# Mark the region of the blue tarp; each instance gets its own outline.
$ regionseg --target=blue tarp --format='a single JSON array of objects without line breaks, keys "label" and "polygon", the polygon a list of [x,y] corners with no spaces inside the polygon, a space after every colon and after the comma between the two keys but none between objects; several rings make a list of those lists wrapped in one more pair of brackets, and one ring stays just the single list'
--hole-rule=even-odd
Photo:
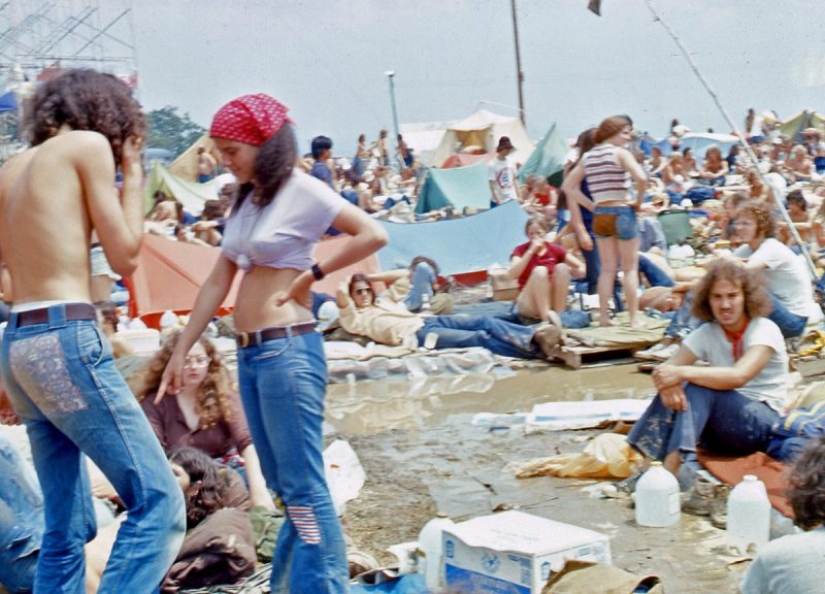
[{"label": "blue tarp", "polygon": [[416,208],[417,213],[424,213],[450,206],[455,207],[460,213],[467,207],[475,209],[489,208],[492,197],[491,190],[488,179],[488,166],[486,161],[481,161],[469,166],[445,169],[429,168],[427,177],[418,197]]},{"label": "blue tarp", "polygon": [[510,201],[496,208],[467,217],[426,223],[398,223],[379,221],[389,233],[389,243],[377,253],[382,270],[390,270],[408,266],[414,256],[423,255],[436,260],[443,276],[489,269],[493,263],[508,266],[513,248],[527,240],[523,228],[529,216],[516,201]]},{"label": "blue tarp", "polygon": [[13,111],[17,110],[18,104],[15,96],[13,92],[8,92],[0,97],[0,112]]}]

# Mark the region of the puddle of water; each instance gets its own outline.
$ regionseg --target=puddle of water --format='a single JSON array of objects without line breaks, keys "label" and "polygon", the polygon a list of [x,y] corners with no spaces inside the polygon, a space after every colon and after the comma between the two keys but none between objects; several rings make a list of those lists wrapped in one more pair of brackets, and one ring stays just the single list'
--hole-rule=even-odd
[{"label": "puddle of water", "polygon": [[499,369],[487,374],[447,375],[409,378],[404,376],[328,386],[327,405],[327,421],[338,432],[349,435],[364,435],[394,428],[419,428],[436,426],[452,415],[485,412],[498,413],[529,412],[535,404],[550,401],[568,401],[647,397],[653,393],[652,381],[648,375],[637,373],[634,365],[614,365],[597,368],[573,370],[557,367],[523,369],[514,371]]}]

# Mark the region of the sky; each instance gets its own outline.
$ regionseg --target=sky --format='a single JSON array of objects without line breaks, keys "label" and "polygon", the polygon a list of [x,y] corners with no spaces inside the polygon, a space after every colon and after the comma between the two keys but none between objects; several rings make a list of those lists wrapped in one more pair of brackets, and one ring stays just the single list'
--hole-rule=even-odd
[{"label": "sky", "polygon": [[[221,104],[243,93],[268,92],[290,107],[302,150],[308,150],[309,139],[321,133],[333,138],[337,155],[353,153],[358,133],[374,139],[382,127],[393,130],[388,71],[394,71],[396,107],[400,124],[462,119],[481,107],[506,115],[517,115],[518,97],[511,0],[143,0],[132,3],[131,23],[140,81],[139,99],[147,110],[173,105],[205,127]],[[632,115],[637,129],[664,136],[673,117],[697,132],[712,127],[717,133],[731,129],[671,38],[651,14],[645,0],[603,0],[601,18],[586,10],[587,0],[516,0],[527,131],[536,141],[555,123],[567,138],[617,112]],[[809,0],[650,0],[668,26],[676,32],[737,125],[741,127],[747,108],[772,109],[783,119],[805,108],[825,111],[825,38]],[[114,10],[119,0],[59,0],[74,7],[99,1],[101,11]]]}]

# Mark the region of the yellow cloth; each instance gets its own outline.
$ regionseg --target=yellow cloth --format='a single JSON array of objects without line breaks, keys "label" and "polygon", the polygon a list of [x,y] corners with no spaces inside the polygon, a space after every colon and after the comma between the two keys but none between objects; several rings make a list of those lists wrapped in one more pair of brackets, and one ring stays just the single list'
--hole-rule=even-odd
[{"label": "yellow cloth", "polygon": [[520,467],[516,474],[517,478],[527,478],[543,475],[577,478],[588,478],[605,479],[614,478],[621,479],[629,477],[642,462],[643,457],[628,445],[626,436],[612,433],[604,433],[599,435],[588,444],[581,454],[562,454],[530,461]]}]

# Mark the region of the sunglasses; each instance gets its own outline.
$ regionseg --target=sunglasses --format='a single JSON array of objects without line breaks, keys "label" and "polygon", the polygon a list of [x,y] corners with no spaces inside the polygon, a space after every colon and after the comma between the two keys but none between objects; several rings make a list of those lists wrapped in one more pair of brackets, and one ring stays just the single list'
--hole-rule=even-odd
[{"label": "sunglasses", "polygon": [[354,293],[357,295],[367,295],[372,293],[372,289],[368,288],[358,288],[360,289],[355,289]]}]

